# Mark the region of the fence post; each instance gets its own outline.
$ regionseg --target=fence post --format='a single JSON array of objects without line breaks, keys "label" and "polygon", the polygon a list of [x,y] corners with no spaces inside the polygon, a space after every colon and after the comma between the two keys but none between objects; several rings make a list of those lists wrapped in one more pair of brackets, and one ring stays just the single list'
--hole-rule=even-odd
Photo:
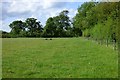
[{"label": "fence post", "polygon": [[115,51],[116,49],[116,42],[117,41],[113,40],[113,47]]}]

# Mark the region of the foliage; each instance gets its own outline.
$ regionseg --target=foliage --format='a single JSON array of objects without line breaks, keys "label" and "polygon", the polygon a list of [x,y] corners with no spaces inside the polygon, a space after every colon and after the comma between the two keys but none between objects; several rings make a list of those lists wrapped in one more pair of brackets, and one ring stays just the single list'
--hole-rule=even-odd
[{"label": "foliage", "polygon": [[8,32],[4,31],[0,31],[0,37],[5,38],[10,38],[11,36]]},{"label": "foliage", "polygon": [[[24,21],[26,22],[20,21],[14,21],[11,23],[10,23],[9,27],[10,25],[11,30],[10,35],[11,33],[11,37],[72,37],[76,35],[77,34],[77,36],[81,36],[81,30],[74,29],[74,27],[71,27],[71,22],[68,16],[69,11],[67,10],[63,10],[63,11],[59,13],[59,15],[52,17],[48,18],[48,21],[47,19],[46,24],[44,28],[42,28],[42,24],[41,26],[40,21],[36,21],[38,20],[34,18],[28,18]],[[77,33],[78,32],[80,31],[80,33]]]},{"label": "foliage", "polygon": [[69,12],[68,10],[62,10],[64,11],[60,12],[58,16],[48,18],[48,19],[44,28],[43,35],[45,37],[68,37],[72,36],[71,33],[70,19],[69,18],[67,15]]},{"label": "foliage", "polygon": [[37,23],[37,19],[33,18],[28,18],[24,21],[26,22],[20,21],[14,21],[11,23],[10,23],[9,27],[10,25],[11,30],[10,35],[11,33],[11,37],[40,37],[43,29],[42,30],[42,26],[39,21]]},{"label": "foliage", "polygon": [[108,41],[115,41],[116,43],[117,39],[117,31],[118,25],[117,27],[118,19],[118,4],[120,3],[114,2],[115,3],[107,2],[102,2],[98,3],[94,2],[86,2],[82,4],[81,7],[78,8],[78,13],[76,15],[73,19],[73,23],[74,27],[79,28],[80,28],[82,32],[84,37],[90,37],[96,40],[100,40],[102,41],[106,40],[107,41],[107,45],[108,45]]},{"label": "foliage", "polygon": [[26,23],[27,33],[29,37],[40,37],[40,33],[41,35],[43,28],[42,30],[42,25],[41,25],[39,20],[37,23],[37,19],[33,18],[27,18],[25,22]]}]

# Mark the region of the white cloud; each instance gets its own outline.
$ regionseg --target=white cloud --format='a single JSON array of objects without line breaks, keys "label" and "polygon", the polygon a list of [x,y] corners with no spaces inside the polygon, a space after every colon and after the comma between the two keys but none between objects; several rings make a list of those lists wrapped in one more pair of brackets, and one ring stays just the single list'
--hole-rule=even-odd
[{"label": "white cloud", "polygon": [[75,10],[74,14],[77,14],[78,12],[78,10]]},{"label": "white cloud", "polygon": [[0,20],[0,30],[2,30],[2,20]]},{"label": "white cloud", "polygon": [[[34,3],[30,2],[22,2],[16,1],[14,0],[13,2],[5,3],[3,3],[3,9],[2,13],[4,14],[3,17],[3,18],[10,17],[10,16],[13,17],[17,16],[17,17],[21,15],[23,16],[24,14],[27,15],[31,16],[32,15],[36,15],[34,14],[39,15],[41,13],[41,14],[47,12],[49,12],[46,14],[49,14],[53,16],[55,14],[53,13],[55,10],[55,13],[58,8],[59,8],[59,9],[65,6],[66,5],[62,3],[52,2],[44,0],[39,3],[33,2]],[[24,0],[26,1],[28,0]],[[39,14],[38,13],[39,11]]]},{"label": "white cloud", "polygon": [[[23,2],[40,2],[45,1],[46,3],[49,2],[84,2],[93,1],[91,0],[4,0],[1,2],[10,2],[14,1]],[[109,1],[113,1],[113,0],[109,0]],[[115,0],[115,1],[119,1],[117,0]],[[104,1],[106,0],[101,0]],[[95,1],[97,0],[93,0]]]},{"label": "white cloud", "polygon": [[73,9],[64,8],[66,7],[66,3],[64,2],[53,2],[56,0],[49,0],[51,1],[43,0],[41,2],[37,2],[38,1],[40,0],[35,0],[36,2],[30,2],[32,1],[26,0],[18,0],[20,1],[12,0],[13,1],[9,0],[12,2],[3,3],[3,8],[2,6],[3,10],[2,8],[3,19],[2,19],[4,23],[5,24],[1,27],[3,27],[3,30],[7,30],[8,31],[10,29],[8,25],[9,25],[9,23],[15,20],[20,20],[25,21],[26,18],[33,17],[37,19],[41,22],[43,26],[45,25],[45,21],[50,17],[52,17],[58,15],[61,11],[66,9],[69,10],[70,14],[68,15],[71,17],[73,17],[76,11]]},{"label": "white cloud", "polygon": [[77,10],[71,8],[70,10],[69,8],[69,14],[68,15],[70,18],[71,19],[76,15],[77,11]]},{"label": "white cloud", "polygon": [[50,7],[51,7],[54,2],[52,2],[49,0],[42,0],[44,1],[40,3],[43,3],[40,5],[42,5],[44,9],[46,9]]},{"label": "white cloud", "polygon": [[25,20],[24,18],[18,18],[16,20],[26,21]]},{"label": "white cloud", "polygon": [[8,24],[0,20],[0,30],[1,30],[5,31],[10,32],[10,27],[9,29]]},{"label": "white cloud", "polygon": [[97,2],[99,1],[104,2],[119,2],[120,0],[1,0],[1,2],[11,2],[15,1],[20,2],[43,2],[41,1],[50,2],[88,2],[92,1]]},{"label": "white cloud", "polygon": [[19,13],[23,13],[27,11],[32,12],[36,10],[38,6],[39,7],[41,6],[36,4],[37,3],[26,2],[28,3],[24,2],[19,2],[13,1],[8,9],[8,13],[16,12]]}]

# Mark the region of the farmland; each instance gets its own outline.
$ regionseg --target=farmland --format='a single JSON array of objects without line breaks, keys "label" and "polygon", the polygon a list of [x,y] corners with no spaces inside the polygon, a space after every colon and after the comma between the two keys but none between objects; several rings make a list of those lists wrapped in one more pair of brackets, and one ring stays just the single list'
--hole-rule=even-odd
[{"label": "farmland", "polygon": [[2,41],[2,77],[5,78],[72,78],[117,78],[118,76],[118,55],[116,51],[112,49],[113,48],[109,46],[107,47],[104,45],[100,45],[93,41],[82,38],[54,38],[51,40],[46,40],[43,38],[3,38]]}]

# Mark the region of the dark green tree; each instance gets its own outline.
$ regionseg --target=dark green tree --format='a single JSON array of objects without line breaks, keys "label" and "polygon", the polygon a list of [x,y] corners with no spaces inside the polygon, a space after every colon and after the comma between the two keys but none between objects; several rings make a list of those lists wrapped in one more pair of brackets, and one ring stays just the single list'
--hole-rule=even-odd
[{"label": "dark green tree", "polygon": [[9,24],[11,25],[9,25],[11,29],[11,35],[15,37],[19,37],[20,36],[20,32],[23,31],[25,31],[25,26],[26,26],[24,22],[20,21],[16,20],[18,21],[13,21],[13,22]]},{"label": "dark green tree", "polygon": [[49,20],[46,21],[46,24],[44,28],[43,35],[45,37],[55,37],[56,29],[57,26],[56,26],[54,22],[54,18],[51,17],[47,19]]},{"label": "dark green tree", "polygon": [[43,30],[42,25],[41,26],[40,21],[36,21],[38,20],[34,18],[27,18],[25,22],[26,23],[27,35],[30,37],[40,37]]},{"label": "dark green tree", "polygon": [[50,37],[64,37],[68,36],[69,31],[70,33],[70,27],[71,29],[70,24],[70,20],[68,16],[67,17],[68,13],[68,10],[63,10],[63,11],[59,13],[59,15],[52,18],[52,17],[49,18],[46,23],[44,30],[43,35],[47,37],[47,36]]}]

